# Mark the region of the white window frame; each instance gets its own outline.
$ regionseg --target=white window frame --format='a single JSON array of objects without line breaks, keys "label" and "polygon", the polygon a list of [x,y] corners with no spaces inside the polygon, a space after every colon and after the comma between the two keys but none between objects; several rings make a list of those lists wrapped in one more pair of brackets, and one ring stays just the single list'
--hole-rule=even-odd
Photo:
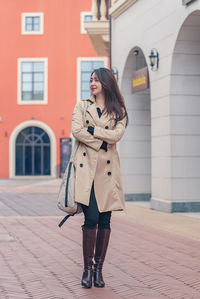
[{"label": "white window frame", "polygon": [[[78,57],[77,60],[77,102],[81,100],[81,62],[84,61],[103,61],[104,63],[104,67],[108,67],[108,58],[106,57]],[[89,85],[89,82],[88,83]]]},{"label": "white window frame", "polygon": [[92,16],[92,12],[90,11],[91,12],[87,11],[83,11],[79,14],[81,14],[81,20],[80,25],[81,27],[80,28],[81,34],[87,34],[87,31],[85,29],[85,16]]},{"label": "white window frame", "polygon": [[[22,13],[21,18],[22,18],[21,21],[21,34],[24,35],[40,35],[44,34],[44,13],[40,12],[30,12],[28,13]],[[40,30],[36,31],[26,31],[26,17],[40,17]]]},{"label": "white window frame", "polygon": [[[37,58],[33,57],[35,58],[18,58],[18,76],[17,83],[18,97],[17,95],[18,100],[17,101],[19,105],[41,105],[48,104],[48,58]],[[21,97],[21,66],[22,62],[44,62],[44,96],[43,100],[22,100]]]}]

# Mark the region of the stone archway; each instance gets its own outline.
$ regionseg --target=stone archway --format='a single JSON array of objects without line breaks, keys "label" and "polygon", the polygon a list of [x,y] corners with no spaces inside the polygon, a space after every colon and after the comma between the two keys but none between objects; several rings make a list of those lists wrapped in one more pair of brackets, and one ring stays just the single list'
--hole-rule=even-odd
[{"label": "stone archway", "polygon": [[129,116],[129,124],[122,140],[120,143],[120,153],[121,165],[123,177],[124,189],[126,200],[150,200],[151,196],[151,124],[150,101],[150,90],[148,89],[134,93],[132,93],[132,80],[133,72],[139,69],[147,66],[143,52],[139,47],[135,47],[129,52],[123,72],[121,84],[121,90],[124,97]]},{"label": "stone archway", "polygon": [[180,29],[176,42],[173,54],[171,80],[170,103],[171,125],[171,198],[172,204],[171,211],[200,211],[200,9],[190,14],[186,19]]}]

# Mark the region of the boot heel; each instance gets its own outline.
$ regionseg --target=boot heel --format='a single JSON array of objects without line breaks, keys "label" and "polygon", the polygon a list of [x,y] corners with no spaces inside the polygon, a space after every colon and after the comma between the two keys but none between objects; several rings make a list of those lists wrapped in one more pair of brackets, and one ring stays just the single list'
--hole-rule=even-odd
[{"label": "boot heel", "polygon": [[105,286],[105,282],[104,282],[101,269],[95,269],[94,272],[94,286],[99,288],[103,288]]},{"label": "boot heel", "polygon": [[91,288],[92,286],[92,279],[93,273],[92,268],[90,269],[84,270],[82,279],[81,284],[83,287],[87,288]]}]

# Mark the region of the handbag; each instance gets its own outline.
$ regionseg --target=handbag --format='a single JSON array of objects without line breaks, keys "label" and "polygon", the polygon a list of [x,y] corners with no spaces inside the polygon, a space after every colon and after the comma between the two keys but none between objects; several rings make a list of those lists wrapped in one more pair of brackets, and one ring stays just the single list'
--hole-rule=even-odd
[{"label": "handbag", "polygon": [[[80,204],[75,202],[75,186],[76,174],[76,170],[74,162],[74,159],[80,143],[76,138],[74,138],[74,142],[72,142],[72,147],[70,159],[65,171],[63,177],[59,191],[58,196],[58,203],[57,201],[58,208],[67,213],[67,214],[58,225],[60,228],[64,223],[69,217],[82,212],[82,209]],[[84,125],[86,122],[86,118],[87,102],[88,101],[84,100],[83,121]]]}]

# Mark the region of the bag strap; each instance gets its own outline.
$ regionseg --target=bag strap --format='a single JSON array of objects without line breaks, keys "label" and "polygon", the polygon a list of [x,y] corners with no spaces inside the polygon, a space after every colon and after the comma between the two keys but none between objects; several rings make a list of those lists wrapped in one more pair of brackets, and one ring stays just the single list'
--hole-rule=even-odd
[{"label": "bag strap", "polygon": [[75,213],[73,214],[69,214],[64,217],[58,225],[60,227],[66,222],[68,218],[75,215]]},{"label": "bag strap", "polygon": [[[74,157],[78,148],[79,144],[79,140],[78,142],[75,138],[74,145],[73,147],[72,145],[72,151],[70,161],[73,161],[74,159]],[[82,116],[83,120],[83,124],[85,125],[86,121],[86,116],[87,104],[87,100],[83,100],[84,102],[84,107]]]},{"label": "bag strap", "polygon": [[83,122],[85,126],[86,120],[86,116],[87,104],[87,100],[84,100],[84,104],[83,117]]},{"label": "bag strap", "polygon": [[[75,155],[79,145],[79,141],[75,139],[74,146],[72,146],[72,151],[70,159],[70,161],[73,161]],[[87,104],[87,100],[84,100],[84,106],[83,113],[82,118],[83,116],[83,123],[85,126],[86,120],[86,116]],[[75,215],[76,213],[72,214],[69,214],[64,217],[58,225],[60,227],[66,222],[68,218]]]}]

